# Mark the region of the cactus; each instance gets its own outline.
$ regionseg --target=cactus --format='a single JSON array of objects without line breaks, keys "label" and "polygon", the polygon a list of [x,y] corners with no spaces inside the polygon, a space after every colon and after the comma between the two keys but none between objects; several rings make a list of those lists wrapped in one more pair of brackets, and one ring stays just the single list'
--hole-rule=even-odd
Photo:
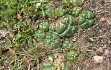
[{"label": "cactus", "polygon": [[46,22],[41,23],[39,25],[39,29],[43,31],[48,31],[49,30],[49,26],[51,26]]},{"label": "cactus", "polygon": [[60,17],[64,15],[65,15],[66,11],[67,10],[63,9],[63,7],[59,7],[55,9],[54,16],[56,17]]},{"label": "cactus", "polygon": [[46,9],[45,12],[48,17],[52,17],[51,16],[53,17],[54,13],[54,10],[52,6],[50,5],[46,5]]},{"label": "cactus", "polygon": [[52,23],[51,22],[49,29],[49,30],[54,31],[56,30],[56,24]]},{"label": "cactus", "polygon": [[45,32],[41,30],[37,30],[39,31],[35,32],[34,37],[36,41],[40,41],[45,38]]},{"label": "cactus", "polygon": [[64,49],[69,49],[70,50],[73,46],[74,42],[71,40],[66,40],[62,43],[64,44],[62,45]]},{"label": "cactus", "polygon": [[77,8],[73,8],[72,11],[72,16],[77,17],[79,16],[80,12]]},{"label": "cactus", "polygon": [[75,0],[76,5],[80,7],[81,6],[83,5],[84,1],[85,0]]},{"label": "cactus", "polygon": [[62,43],[61,38],[56,34],[52,33],[48,33],[45,38],[44,40],[45,44],[49,45],[51,47],[56,49],[61,47]]},{"label": "cactus", "polygon": [[67,52],[67,59],[70,61],[74,62],[76,59],[78,54],[77,53],[77,52],[70,50],[72,51]]},{"label": "cactus", "polygon": [[86,11],[82,13],[79,15],[79,24],[81,28],[88,28],[94,24],[94,14],[90,11]]},{"label": "cactus", "polygon": [[73,35],[77,30],[77,28],[78,22],[74,20],[72,16],[71,15],[67,15],[65,19],[67,19],[61,23],[60,22],[56,30],[58,34],[60,34],[61,37],[69,37]]}]

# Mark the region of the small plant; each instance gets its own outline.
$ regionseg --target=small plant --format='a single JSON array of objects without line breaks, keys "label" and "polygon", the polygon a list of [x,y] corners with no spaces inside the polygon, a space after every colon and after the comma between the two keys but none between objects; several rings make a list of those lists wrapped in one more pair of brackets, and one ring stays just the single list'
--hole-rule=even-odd
[{"label": "small plant", "polygon": [[46,35],[44,31],[40,30],[39,29],[36,33],[35,31],[34,37],[36,41],[41,41],[45,38],[45,34]]},{"label": "small plant", "polygon": [[51,22],[49,29],[51,31],[55,31],[56,29],[56,24],[52,23]]},{"label": "small plant", "polygon": [[67,59],[70,61],[74,62],[77,58],[78,53],[76,51],[72,51],[72,50],[68,52],[67,53]]},{"label": "small plant", "polygon": [[80,7],[81,6],[83,5],[84,1],[85,0],[75,0],[76,5]]},{"label": "small plant", "polygon": [[63,43],[63,48],[66,49],[70,50],[74,45],[74,42],[71,40],[65,40]]},{"label": "small plant", "polygon": [[59,7],[55,9],[54,16],[56,17],[60,17],[66,14],[66,10],[62,7]]},{"label": "small plant", "polygon": [[77,8],[73,8],[72,10],[72,14],[71,12],[72,16],[77,17],[79,16],[80,12]]},{"label": "small plant", "polygon": [[48,31],[49,30],[49,26],[51,26],[46,22],[42,22],[44,23],[39,24],[39,29],[43,31]]},{"label": "small plant", "polygon": [[65,19],[63,20],[65,21],[61,21],[63,22],[59,24],[56,31],[57,31],[58,35],[59,33],[61,37],[69,37],[73,35],[78,29],[77,27],[78,23],[79,22],[75,21],[71,15],[67,15]]},{"label": "small plant", "polygon": [[61,48],[62,42],[60,37],[56,34],[52,33],[48,33],[45,38],[44,41],[44,43],[48,45],[52,48],[58,49],[56,48]]},{"label": "small plant", "polygon": [[93,25],[95,20],[94,19],[94,14],[90,11],[86,11],[82,13],[79,15],[79,24],[81,28],[88,28]]}]

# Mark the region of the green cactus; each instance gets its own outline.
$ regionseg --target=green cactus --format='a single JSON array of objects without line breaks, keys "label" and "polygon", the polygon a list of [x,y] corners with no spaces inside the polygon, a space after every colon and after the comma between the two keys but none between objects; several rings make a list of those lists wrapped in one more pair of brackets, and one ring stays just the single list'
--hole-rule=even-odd
[{"label": "green cactus", "polygon": [[59,7],[55,9],[54,16],[56,17],[60,17],[66,14],[66,10],[64,9],[62,8],[64,7]]},{"label": "green cactus", "polygon": [[51,47],[56,49],[61,47],[62,43],[61,38],[57,35],[53,33],[48,33],[45,38],[44,40],[45,44],[49,45]]},{"label": "green cactus", "polygon": [[77,8],[73,8],[72,11],[72,16],[77,17],[79,16],[80,12]]},{"label": "green cactus", "polygon": [[71,40],[66,40],[64,41],[62,47],[63,45],[63,49],[69,49],[70,50],[73,46],[74,42]]},{"label": "green cactus", "polygon": [[46,5],[46,8],[45,12],[48,17],[52,17],[51,16],[53,17],[54,13],[54,10],[52,6],[48,5]]},{"label": "green cactus", "polygon": [[39,29],[43,31],[48,31],[49,29],[50,24],[46,23],[48,22],[44,22],[39,24]]},{"label": "green cactus", "polygon": [[37,30],[39,31],[35,32],[34,37],[36,41],[40,41],[44,39],[45,37],[45,32],[41,30]]},{"label": "green cactus", "polygon": [[[57,33],[60,34],[61,37],[69,37],[73,35],[78,29],[77,27],[78,23],[79,22],[75,21],[71,15],[67,15],[65,19],[66,19],[66,20],[59,24],[56,30]],[[63,20],[63,19],[62,18],[62,20]]]},{"label": "green cactus", "polygon": [[43,62],[45,63],[42,63],[42,65],[41,69],[44,70],[54,70],[54,68],[53,64],[48,62],[47,63]]},{"label": "green cactus", "polygon": [[94,14],[90,11],[86,11],[82,13],[79,15],[79,24],[81,28],[88,28],[93,25],[95,20],[94,19]]},{"label": "green cactus", "polygon": [[84,1],[85,0],[75,0],[76,5],[80,7],[81,6],[83,5]]},{"label": "green cactus", "polygon": [[52,23],[51,22],[49,29],[49,30],[54,31],[56,30],[56,24]]},{"label": "green cactus", "polygon": [[76,59],[78,54],[77,53],[77,52],[70,50],[72,51],[67,52],[67,59],[70,61],[74,62]]}]

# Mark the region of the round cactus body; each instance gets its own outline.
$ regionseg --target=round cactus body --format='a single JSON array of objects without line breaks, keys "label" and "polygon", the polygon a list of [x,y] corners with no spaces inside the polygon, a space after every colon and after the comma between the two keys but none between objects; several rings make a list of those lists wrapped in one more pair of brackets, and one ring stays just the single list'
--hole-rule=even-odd
[{"label": "round cactus body", "polygon": [[63,48],[66,49],[71,49],[73,46],[74,42],[71,40],[65,40],[63,43]]},{"label": "round cactus body", "polygon": [[50,17],[54,15],[54,10],[52,6],[48,5],[47,4],[45,12],[48,17]]},{"label": "round cactus body", "polygon": [[68,53],[67,51],[67,59],[70,61],[74,62],[76,59],[77,54],[78,56],[77,52],[73,51],[69,51]]},{"label": "round cactus body", "polygon": [[80,7],[81,6],[83,5],[84,1],[85,0],[75,0],[76,5]]},{"label": "round cactus body", "polygon": [[78,9],[77,8],[73,8],[72,11],[72,16],[77,17],[78,17],[80,13]]},{"label": "round cactus body", "polygon": [[53,24],[50,24],[49,30],[54,31],[56,30],[56,24],[52,23]]},{"label": "round cactus body", "polygon": [[67,10],[63,9],[63,7],[59,7],[55,9],[54,16],[56,17],[60,17],[64,15],[65,15],[66,11]]},{"label": "round cactus body", "polygon": [[82,13],[79,15],[79,24],[81,28],[88,28],[93,25],[95,20],[94,19],[94,14],[90,11],[86,11]]},{"label": "round cactus body", "polygon": [[39,30],[35,33],[34,37],[36,41],[40,41],[45,38],[45,32],[41,30]]},{"label": "round cactus body", "polygon": [[39,29],[43,31],[48,31],[49,30],[49,26],[51,26],[46,22],[41,23],[39,25]]},{"label": "round cactus body", "polygon": [[45,44],[49,45],[51,47],[56,49],[61,47],[62,43],[62,42],[59,36],[53,33],[48,33],[45,38],[44,40]]},{"label": "round cactus body", "polygon": [[77,30],[78,28],[77,29],[78,22],[74,20],[72,16],[71,15],[67,15],[65,19],[65,20],[58,24],[57,29],[56,30],[58,34],[60,34],[61,37],[69,37],[73,35]]}]

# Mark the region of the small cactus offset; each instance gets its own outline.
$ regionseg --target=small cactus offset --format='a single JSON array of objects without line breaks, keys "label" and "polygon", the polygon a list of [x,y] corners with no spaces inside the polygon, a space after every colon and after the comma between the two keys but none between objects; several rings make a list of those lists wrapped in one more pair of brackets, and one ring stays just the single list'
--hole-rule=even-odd
[{"label": "small cactus offset", "polygon": [[70,50],[72,51],[67,52],[67,60],[74,62],[77,58],[78,53],[76,51]]},{"label": "small cactus offset", "polygon": [[84,1],[85,0],[75,0],[76,5],[80,7],[81,6],[83,5]]},{"label": "small cactus offset", "polygon": [[73,8],[72,10],[72,14],[71,12],[72,16],[77,17],[79,16],[80,12],[77,8]]},{"label": "small cactus offset", "polygon": [[36,41],[42,41],[45,37],[45,32],[41,30],[39,30],[35,33],[34,37]]},{"label": "small cactus offset", "polygon": [[69,51],[72,47],[73,49],[74,43],[72,40],[65,40],[63,43],[63,49],[69,49]]},{"label": "small cactus offset", "polygon": [[48,31],[49,29],[49,25],[50,27],[49,23],[45,22],[39,24],[39,29],[43,31]]}]

